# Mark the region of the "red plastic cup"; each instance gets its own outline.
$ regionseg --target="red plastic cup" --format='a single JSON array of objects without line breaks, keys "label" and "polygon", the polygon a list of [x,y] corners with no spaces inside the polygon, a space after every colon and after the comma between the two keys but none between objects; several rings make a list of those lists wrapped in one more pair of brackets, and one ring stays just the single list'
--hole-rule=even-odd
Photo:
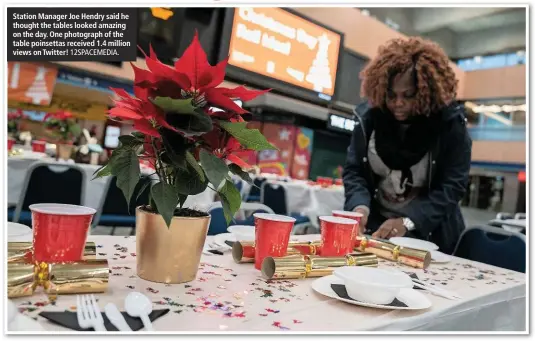
[{"label": "red plastic cup", "polygon": [[46,149],[46,142],[44,141],[32,141],[32,151],[34,152],[45,153]]},{"label": "red plastic cup", "polygon": [[11,151],[12,150],[14,146],[16,141],[12,138],[8,138],[7,144],[8,146],[8,151]]},{"label": "red plastic cup", "polygon": [[262,213],[254,213],[255,225],[255,268],[261,271],[261,266],[264,259],[269,256],[274,257],[281,257],[286,255],[290,235],[296,219],[291,217],[281,215]]},{"label": "red plastic cup", "polygon": [[321,251],[321,256],[344,256],[349,253],[353,253],[353,248],[356,241],[356,237],[353,232],[357,224],[356,220],[340,217],[326,216],[319,217],[321,229],[322,242]]},{"label": "red plastic cup", "polygon": [[359,212],[346,211],[336,210],[332,210],[332,215],[336,217],[341,217],[351,219],[356,221],[357,223],[353,232],[355,241],[356,243],[356,238],[359,234],[360,224],[361,219],[363,216],[363,214]]},{"label": "red plastic cup", "polygon": [[33,238],[34,254],[34,261],[53,262],[72,262],[82,260],[87,236],[93,216],[97,211],[92,208],[82,206],[61,204],[34,204],[29,207],[32,213]]},{"label": "red plastic cup", "polygon": [[338,178],[336,179],[335,180],[335,184],[339,186],[343,186],[343,179]]}]

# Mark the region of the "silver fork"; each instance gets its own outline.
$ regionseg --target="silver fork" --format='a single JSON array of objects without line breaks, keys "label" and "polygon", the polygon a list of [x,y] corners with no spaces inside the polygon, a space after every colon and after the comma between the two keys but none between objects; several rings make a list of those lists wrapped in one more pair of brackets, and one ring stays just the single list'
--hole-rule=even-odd
[{"label": "silver fork", "polygon": [[82,329],[87,329],[91,327],[96,331],[107,331],[104,325],[103,318],[95,298],[94,295],[77,295],[77,317],[78,323]]}]

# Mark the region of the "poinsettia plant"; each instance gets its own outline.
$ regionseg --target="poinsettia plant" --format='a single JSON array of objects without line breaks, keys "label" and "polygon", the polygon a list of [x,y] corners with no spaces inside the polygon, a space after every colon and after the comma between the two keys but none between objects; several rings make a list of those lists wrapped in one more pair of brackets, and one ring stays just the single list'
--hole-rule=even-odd
[{"label": "poinsettia plant", "polygon": [[[231,172],[251,183],[247,170],[251,168],[239,155],[250,150],[275,149],[257,129],[248,129],[241,115],[247,112],[235,100],[248,101],[268,91],[249,90],[242,86],[232,89],[218,86],[224,81],[228,57],[214,66],[210,65],[196,33],[192,42],[173,67],[160,62],[152,47],[145,59],[148,70],[141,69],[132,64],[135,75],[133,97],[123,89],[112,89],[118,97],[113,108],[108,111],[110,119],[133,122],[134,133],[120,137],[120,146],[114,150],[107,164],[96,173],[97,177],[113,175],[117,178],[117,185],[123,192],[128,202],[132,200],[135,188],[141,178],[140,161],[147,162],[154,168],[159,181],[143,183],[151,186],[149,206],[142,208],[161,214],[169,227],[173,216],[198,215],[200,212],[182,208],[187,196],[198,194],[209,188],[217,191],[222,202],[225,217],[228,223],[242,204],[240,193],[231,180]],[[142,193],[146,187],[142,187],[138,193]]]},{"label": "poinsettia plant", "polygon": [[342,178],[343,172],[343,167],[340,165],[338,166],[333,170],[333,174],[335,178]]},{"label": "poinsettia plant", "polygon": [[8,113],[8,134],[9,134],[13,135],[18,133],[20,126],[20,121],[26,117],[26,116],[21,109],[17,109],[17,111]]},{"label": "poinsettia plant", "polygon": [[65,111],[59,111],[52,113],[47,113],[44,118],[44,122],[45,128],[55,141],[59,143],[69,144],[73,142],[76,138],[80,136],[81,132],[81,127],[77,124],[75,119],[72,113]]}]

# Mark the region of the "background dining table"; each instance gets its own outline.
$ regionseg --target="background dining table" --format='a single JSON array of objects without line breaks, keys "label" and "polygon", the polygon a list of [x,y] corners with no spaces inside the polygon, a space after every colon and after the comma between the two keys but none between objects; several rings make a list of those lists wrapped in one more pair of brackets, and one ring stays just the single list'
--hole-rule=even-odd
[{"label": "background dining table", "polygon": [[[181,284],[151,283],[136,276],[136,249],[135,236],[89,236],[88,240],[96,242],[98,258],[108,258],[110,268],[109,287],[105,293],[96,295],[101,309],[109,302],[115,303],[124,312],[124,299],[129,292],[138,291],[148,296],[153,302],[153,309],[170,309],[169,313],[153,322],[155,330],[163,332],[271,332],[275,331],[304,332],[405,331],[425,330],[430,331],[524,331],[526,327],[526,275],[512,271],[454,257],[452,261],[443,264],[433,263],[426,270],[407,267],[390,261],[380,260],[380,268],[395,268],[414,273],[426,284],[454,291],[461,296],[461,300],[451,300],[421,291],[432,303],[432,307],[424,310],[388,310],[369,308],[349,304],[316,293],[310,286],[315,279],[265,280],[251,263],[236,264],[229,252],[219,255],[203,254],[196,280]],[[32,296],[12,300],[23,314],[35,319],[46,331],[70,331],[39,316],[41,311],[76,311],[76,297],[72,295],[59,296],[55,302],[51,302],[44,293],[37,293]],[[295,240],[319,240],[319,235],[291,236]],[[207,245],[215,240],[209,235],[206,241]]]}]

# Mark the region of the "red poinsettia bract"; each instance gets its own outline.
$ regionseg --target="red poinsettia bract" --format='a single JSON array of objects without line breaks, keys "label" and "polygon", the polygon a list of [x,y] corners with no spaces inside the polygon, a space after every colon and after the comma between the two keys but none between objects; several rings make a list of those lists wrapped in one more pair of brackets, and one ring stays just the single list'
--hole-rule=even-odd
[{"label": "red poinsettia bract", "polygon": [[232,113],[239,114],[247,113],[247,111],[235,103],[233,99],[239,99],[243,101],[248,101],[270,90],[249,90],[242,86],[233,89],[218,87],[224,80],[228,57],[213,67],[208,61],[206,54],[201,45],[196,31],[192,42],[185,51],[181,58],[172,67],[159,61],[151,46],[149,56],[145,55],[148,70],[141,69],[132,64],[135,74],[135,86],[147,89],[150,97],[161,96],[175,98],[192,98],[195,104],[207,110],[211,107],[216,107]]},{"label": "red poinsettia bract", "polygon": [[70,119],[74,117],[73,114],[67,111],[59,111],[57,112],[51,113],[47,113],[44,117],[43,121],[47,121],[50,118],[56,119],[57,120],[64,121],[68,119]]}]

